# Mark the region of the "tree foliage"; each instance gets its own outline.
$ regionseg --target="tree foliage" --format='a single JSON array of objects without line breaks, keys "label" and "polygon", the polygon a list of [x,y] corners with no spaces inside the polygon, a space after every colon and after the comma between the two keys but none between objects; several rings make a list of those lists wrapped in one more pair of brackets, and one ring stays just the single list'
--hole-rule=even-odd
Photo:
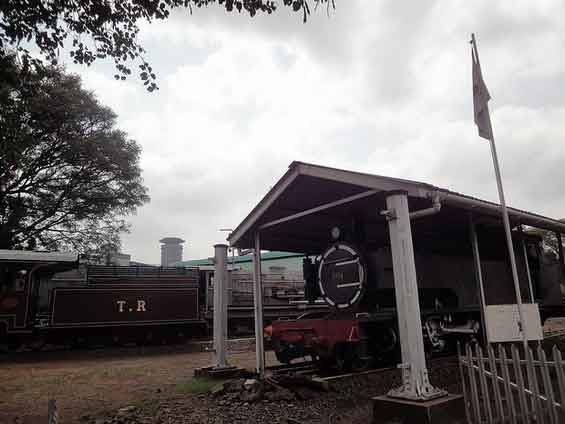
[{"label": "tree foliage", "polygon": [[[0,55],[16,48],[26,60],[32,59],[29,50],[25,48],[26,42],[35,44],[45,59],[53,65],[59,61],[59,50],[65,47],[70,49],[69,53],[75,63],[90,65],[97,59],[112,58],[117,72],[114,78],[123,79],[132,74],[131,63],[137,62],[139,69],[139,76],[150,92],[157,88],[156,77],[151,66],[144,59],[145,50],[138,40],[139,29],[138,22],[143,21],[166,20],[174,9],[185,8],[192,12],[193,7],[199,8],[213,4],[221,5],[229,12],[247,13],[252,17],[259,13],[272,14],[277,8],[277,2],[272,0],[77,0],[5,0],[0,3]],[[282,4],[297,12],[302,11],[304,22],[310,11],[308,0],[283,0]],[[322,3],[333,6],[333,0],[312,0],[316,6]],[[69,39],[73,47],[65,43]]]},{"label": "tree foliage", "polygon": [[129,228],[122,217],[135,211],[137,207],[148,201],[147,190],[142,181],[139,163],[140,147],[116,126],[116,116],[111,109],[100,104],[92,93],[83,89],[79,76],[67,74],[59,67],[31,67],[18,64],[13,56],[3,56],[0,65],[0,249],[18,248],[31,249],[40,247],[55,250],[71,249],[87,253],[102,245],[119,245],[119,233]]},{"label": "tree foliage", "polygon": [[[546,253],[557,260],[559,253],[559,243],[558,238],[556,233],[552,231],[534,228],[527,231],[531,234],[539,235],[542,239],[543,247]],[[565,223],[565,219],[558,220]],[[564,243],[565,239],[562,239],[562,243]]]}]

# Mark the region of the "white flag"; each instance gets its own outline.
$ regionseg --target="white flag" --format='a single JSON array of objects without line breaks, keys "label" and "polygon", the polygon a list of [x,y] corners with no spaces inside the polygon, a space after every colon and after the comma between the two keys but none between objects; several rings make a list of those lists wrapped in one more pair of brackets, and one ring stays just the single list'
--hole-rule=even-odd
[{"label": "white flag", "polygon": [[478,128],[479,136],[490,140],[493,138],[493,134],[488,106],[488,102],[491,98],[482,76],[476,44],[473,41],[472,46],[472,70],[473,90],[474,120]]}]

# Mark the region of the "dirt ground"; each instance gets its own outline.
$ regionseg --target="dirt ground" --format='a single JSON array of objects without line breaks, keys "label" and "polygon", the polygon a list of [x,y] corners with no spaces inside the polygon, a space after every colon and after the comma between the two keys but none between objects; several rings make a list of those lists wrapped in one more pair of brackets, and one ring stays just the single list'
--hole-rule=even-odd
[{"label": "dirt ground", "polygon": [[[332,417],[331,422],[367,422],[371,416],[370,397],[387,391],[389,384],[399,384],[397,373],[381,380],[375,380],[362,387],[351,387],[345,392],[318,399],[312,414],[326,414],[316,418],[302,416],[305,409],[316,402],[264,405],[257,410],[257,405],[219,405],[205,394],[211,386],[193,379],[194,368],[211,365],[213,358],[212,352],[201,351],[203,345],[191,343],[185,345],[96,349],[96,350],[72,350],[34,353],[0,354],[0,424],[45,424],[46,420],[48,399],[56,399],[59,413],[59,423],[96,423],[97,418],[109,414],[115,414],[120,408],[129,407],[144,411],[144,416],[166,415],[166,423],[215,423],[250,422],[249,413],[287,414],[295,409],[294,416],[307,419],[301,422],[326,422],[326,415],[339,414],[349,418],[345,421]],[[247,343],[233,345],[229,357],[230,363],[253,370],[255,363],[254,345]],[[446,367],[430,365],[432,382],[439,385],[450,384],[459,377],[456,363]],[[544,329],[548,335],[565,331],[565,319],[547,321]],[[267,366],[276,363],[273,353],[267,352]],[[363,393],[363,401],[356,405],[350,403],[359,397],[359,393]],[[279,422],[265,415],[265,420],[252,422]],[[356,407],[359,414],[350,414]],[[147,421],[126,421],[139,423]]]},{"label": "dirt ground", "polygon": [[[151,401],[185,395],[186,391],[199,390],[189,385],[195,368],[211,365],[213,358],[212,352],[196,352],[193,345],[176,346],[88,350],[21,354],[19,357],[0,355],[0,423],[36,424],[46,422],[48,399],[56,399],[61,423],[78,422],[86,415],[92,416],[127,405],[139,406]],[[245,347],[231,352],[229,358],[231,364],[251,369],[255,367],[255,351]],[[267,352],[267,364],[275,363],[274,354]]]}]

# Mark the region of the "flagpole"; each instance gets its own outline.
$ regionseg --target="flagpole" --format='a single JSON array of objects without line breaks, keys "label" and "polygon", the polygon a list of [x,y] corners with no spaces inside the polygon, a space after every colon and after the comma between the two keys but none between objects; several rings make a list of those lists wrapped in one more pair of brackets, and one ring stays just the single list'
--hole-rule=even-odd
[{"label": "flagpole", "polygon": [[[525,327],[523,306],[518,276],[514,249],[512,239],[510,224],[504,193],[499,163],[493,134],[491,125],[491,136],[489,139],[491,151],[494,167],[498,190],[502,215],[510,261],[512,274],[518,309],[519,319],[518,324],[526,355],[528,345],[525,331]],[[471,42],[473,46],[477,64],[480,66],[478,51],[474,34],[473,33]]]}]

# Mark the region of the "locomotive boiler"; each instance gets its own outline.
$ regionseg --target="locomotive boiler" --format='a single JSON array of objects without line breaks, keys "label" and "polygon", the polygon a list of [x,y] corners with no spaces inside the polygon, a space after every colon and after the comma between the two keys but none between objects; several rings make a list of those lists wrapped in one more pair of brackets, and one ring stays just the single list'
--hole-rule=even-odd
[{"label": "locomotive boiler", "polygon": [[[277,359],[285,364],[296,358],[311,356],[321,367],[336,366],[343,370],[363,370],[375,363],[396,361],[400,355],[392,259],[389,246],[383,246],[376,249],[364,248],[337,240],[318,256],[304,259],[305,292],[311,301],[320,296],[331,308],[331,312],[321,316],[274,322],[265,330],[270,337]],[[416,251],[415,258],[418,275],[418,291],[425,347],[430,354],[452,351],[457,342],[482,342],[481,316],[471,255],[441,252]],[[483,260],[483,275],[490,300],[495,303],[512,303],[511,282],[503,254],[497,252]],[[546,283],[542,280],[552,275],[544,271],[544,267],[553,268],[550,264],[544,264],[540,238],[529,236],[527,240],[529,267],[534,270],[533,285],[539,298]],[[517,262],[522,279],[526,279],[525,259],[521,256]],[[542,310],[542,320],[551,314]]]}]

